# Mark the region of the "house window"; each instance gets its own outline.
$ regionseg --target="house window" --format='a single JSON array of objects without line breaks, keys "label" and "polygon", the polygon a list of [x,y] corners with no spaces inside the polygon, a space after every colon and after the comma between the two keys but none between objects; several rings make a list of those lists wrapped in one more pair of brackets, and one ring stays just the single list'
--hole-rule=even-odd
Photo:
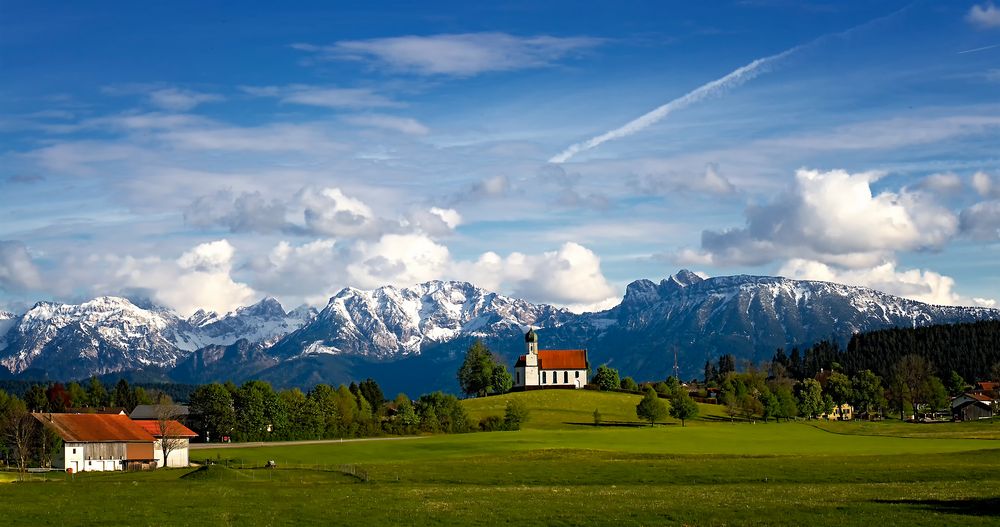
[{"label": "house window", "polygon": [[568,371],[564,371],[563,382],[564,383],[568,383]]}]

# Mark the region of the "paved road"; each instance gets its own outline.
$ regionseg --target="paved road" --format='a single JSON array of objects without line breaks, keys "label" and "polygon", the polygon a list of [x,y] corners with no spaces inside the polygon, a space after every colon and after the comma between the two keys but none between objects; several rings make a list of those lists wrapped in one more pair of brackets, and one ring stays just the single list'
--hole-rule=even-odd
[{"label": "paved road", "polygon": [[318,444],[348,443],[352,442],[375,441],[386,441],[401,440],[420,439],[429,436],[406,436],[404,437],[384,437],[368,438],[346,439],[320,440],[287,441],[265,442],[229,443],[191,443],[189,447],[191,450],[225,448],[251,448],[273,446],[303,445]]}]

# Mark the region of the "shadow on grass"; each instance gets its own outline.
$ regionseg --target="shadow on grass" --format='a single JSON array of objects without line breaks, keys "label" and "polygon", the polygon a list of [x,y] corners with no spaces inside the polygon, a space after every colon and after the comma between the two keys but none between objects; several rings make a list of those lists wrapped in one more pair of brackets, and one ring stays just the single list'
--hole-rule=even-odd
[{"label": "shadow on grass", "polygon": [[906,505],[916,508],[935,512],[975,516],[1000,517],[1000,496],[991,498],[972,498],[949,500],[894,500],[880,499],[874,500],[875,504]]},{"label": "shadow on grass", "polygon": [[[564,424],[575,426],[598,427],[618,427],[635,428],[650,427],[648,422],[643,423],[639,422],[623,421],[602,421],[600,424],[596,425],[592,422],[564,422]],[[656,427],[671,426],[678,426],[680,423],[657,423]]]}]

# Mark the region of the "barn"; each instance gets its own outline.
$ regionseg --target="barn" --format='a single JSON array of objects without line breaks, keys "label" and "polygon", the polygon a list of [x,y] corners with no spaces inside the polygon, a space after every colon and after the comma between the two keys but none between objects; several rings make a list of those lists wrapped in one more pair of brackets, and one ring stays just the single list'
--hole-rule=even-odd
[{"label": "barn", "polygon": [[968,421],[992,418],[994,414],[993,409],[994,400],[990,397],[979,393],[967,393],[953,399],[951,403],[952,414],[954,419],[964,421]]},{"label": "barn", "polygon": [[[161,422],[157,420],[140,420],[135,423],[155,438],[154,449],[154,454],[158,467],[167,467],[176,468],[189,466],[189,447],[190,439],[198,435],[176,420],[169,420]],[[164,441],[167,445],[167,462],[164,462]]]},{"label": "barn", "polygon": [[46,427],[61,437],[64,443],[64,454],[53,463],[54,468],[70,469],[74,472],[134,470],[156,468],[156,460],[154,448],[155,438],[125,415],[115,414],[75,414],[37,413],[33,416]]}]

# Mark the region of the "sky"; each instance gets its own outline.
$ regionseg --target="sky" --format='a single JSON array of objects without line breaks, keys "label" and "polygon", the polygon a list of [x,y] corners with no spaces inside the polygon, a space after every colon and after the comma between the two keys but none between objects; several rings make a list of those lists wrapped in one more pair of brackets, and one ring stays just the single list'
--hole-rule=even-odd
[{"label": "sky", "polygon": [[100,295],[121,295],[189,315],[198,309],[225,312],[271,295],[289,309],[303,303],[321,307],[342,287],[406,286],[430,280],[464,280],[501,293],[581,311],[613,307],[633,279],[662,279],[684,267],[705,275],[762,274],[862,285],[934,304],[996,306],[1000,288],[1000,4],[977,2],[824,1],[614,2],[287,2],[256,6],[240,2],[58,2],[3,0],[0,4],[0,308],[18,312],[38,301],[80,302]]}]

